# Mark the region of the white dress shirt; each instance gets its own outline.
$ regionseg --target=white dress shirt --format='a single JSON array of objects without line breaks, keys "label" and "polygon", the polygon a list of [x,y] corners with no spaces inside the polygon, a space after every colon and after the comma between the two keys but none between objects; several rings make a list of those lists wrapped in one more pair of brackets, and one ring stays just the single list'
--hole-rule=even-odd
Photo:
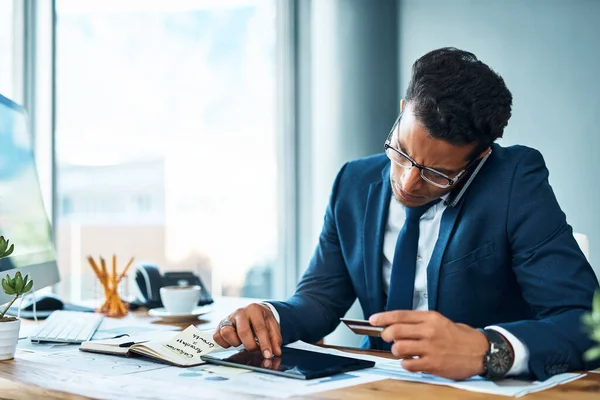
[{"label": "white dress shirt", "polygon": [[[428,310],[427,273],[427,268],[438,237],[442,215],[447,206],[441,200],[424,213],[420,220],[419,229],[419,234],[413,302],[413,310]],[[405,220],[405,206],[399,202],[392,196],[390,202],[387,224],[385,230],[383,244],[383,268],[382,281],[384,291],[387,295],[389,289],[392,265],[397,238]],[[528,351],[524,344],[507,330],[497,326],[489,326],[485,328],[497,330],[510,342],[514,352],[514,362],[508,375],[517,375],[528,371],[528,362],[529,356]],[[445,200],[446,196],[441,199]]]},{"label": "white dress shirt", "polygon": [[[426,211],[420,219],[418,247],[413,302],[413,310],[428,311],[427,274],[427,268],[438,237],[442,215],[446,207],[443,200]],[[384,235],[383,246],[382,281],[384,291],[387,295],[389,289],[393,257],[395,252],[396,240],[405,220],[405,206],[399,202],[392,196],[390,201],[388,219]],[[517,375],[528,371],[528,365],[529,355],[528,350],[522,342],[505,329],[498,326],[489,326],[485,328],[497,330],[510,342],[514,352],[514,362],[508,374]],[[265,303],[271,310],[279,323],[279,314],[270,303]]]}]

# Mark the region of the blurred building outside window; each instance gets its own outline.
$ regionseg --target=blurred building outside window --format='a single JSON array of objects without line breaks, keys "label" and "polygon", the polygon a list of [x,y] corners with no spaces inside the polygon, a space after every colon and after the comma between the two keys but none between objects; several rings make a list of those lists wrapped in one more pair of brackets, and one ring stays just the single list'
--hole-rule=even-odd
[{"label": "blurred building outside window", "polygon": [[56,245],[61,278],[58,294],[73,302],[97,297],[93,273],[85,260],[88,255],[108,257],[115,253],[121,267],[133,255],[138,263],[156,263],[162,271],[189,270],[198,273],[214,295],[270,297],[272,272],[277,255],[277,147],[275,103],[276,47],[275,0],[179,0],[161,1],[139,0],[56,0],[56,136],[57,192]]}]

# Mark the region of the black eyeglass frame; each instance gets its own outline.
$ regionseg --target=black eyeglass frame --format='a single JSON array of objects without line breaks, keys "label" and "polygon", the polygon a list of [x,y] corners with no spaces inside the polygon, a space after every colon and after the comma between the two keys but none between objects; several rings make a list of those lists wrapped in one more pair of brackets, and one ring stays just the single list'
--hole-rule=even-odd
[{"label": "black eyeglass frame", "polygon": [[[385,152],[391,162],[406,170],[408,170],[414,167],[419,168],[421,178],[428,183],[443,189],[447,188],[455,184],[478,160],[477,156],[467,164],[467,166],[460,171],[454,178],[452,178],[432,168],[421,165],[415,161],[405,153],[391,145],[391,143],[394,132],[399,126],[400,120],[401,122],[402,113],[400,113],[388,135],[384,145]],[[440,176],[449,182],[445,185],[431,181],[424,175],[423,171],[428,171]],[[411,163],[411,166],[403,166],[391,158],[388,154],[388,149],[395,152],[399,155],[407,160]],[[485,158],[491,153],[491,148],[490,150]]]}]

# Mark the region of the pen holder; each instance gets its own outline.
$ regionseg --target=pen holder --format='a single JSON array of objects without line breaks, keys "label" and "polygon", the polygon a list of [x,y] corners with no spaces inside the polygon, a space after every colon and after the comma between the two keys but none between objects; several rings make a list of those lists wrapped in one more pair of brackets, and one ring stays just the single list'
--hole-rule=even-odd
[{"label": "pen holder", "polygon": [[128,309],[121,298],[118,290],[119,284],[125,275],[127,271],[133,262],[133,258],[131,258],[121,273],[117,273],[117,267],[116,256],[113,254],[111,273],[108,269],[104,258],[99,257],[99,264],[90,256],[86,258],[94,271],[103,288],[105,301],[96,311],[104,314],[109,317],[123,317],[128,313]]},{"label": "pen holder", "polygon": [[[119,296],[123,302],[126,308],[128,308],[129,298],[129,292],[128,288],[129,282],[129,275],[125,275],[120,281],[117,288],[117,292]],[[102,301],[98,303],[98,306],[106,301],[106,290],[102,284],[99,279],[94,276],[93,285],[93,291],[92,298],[97,300],[102,299]],[[99,312],[101,307],[98,307],[98,310]]]}]

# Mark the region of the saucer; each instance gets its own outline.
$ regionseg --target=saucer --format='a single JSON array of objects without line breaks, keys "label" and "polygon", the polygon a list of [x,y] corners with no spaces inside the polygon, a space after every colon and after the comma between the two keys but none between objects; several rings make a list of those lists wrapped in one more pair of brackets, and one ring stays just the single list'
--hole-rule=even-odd
[{"label": "saucer", "polygon": [[198,306],[193,309],[191,313],[170,313],[163,307],[151,309],[147,312],[150,316],[159,317],[166,321],[170,321],[171,322],[188,320],[197,319],[198,316],[208,313],[212,311],[212,308],[209,304],[204,306]]}]

